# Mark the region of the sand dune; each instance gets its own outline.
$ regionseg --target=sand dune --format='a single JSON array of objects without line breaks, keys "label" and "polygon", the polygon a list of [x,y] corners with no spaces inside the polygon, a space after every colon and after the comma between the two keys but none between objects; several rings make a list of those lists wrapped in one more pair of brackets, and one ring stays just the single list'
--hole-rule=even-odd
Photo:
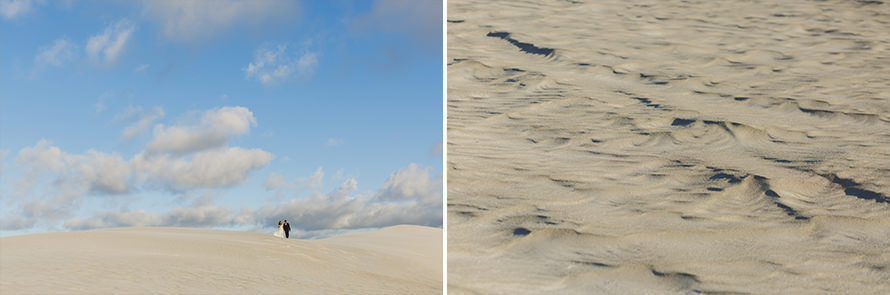
[{"label": "sand dune", "polygon": [[890,150],[890,4],[877,1],[491,1],[457,0],[448,2],[448,99],[447,103],[448,215],[448,281],[450,293],[669,294],[890,294]]},{"label": "sand dune", "polygon": [[0,239],[0,294],[312,294],[438,294],[442,292],[442,229],[415,226],[396,226],[372,232],[353,233],[321,240],[284,239],[258,233],[182,228],[125,228],[15,236]]}]

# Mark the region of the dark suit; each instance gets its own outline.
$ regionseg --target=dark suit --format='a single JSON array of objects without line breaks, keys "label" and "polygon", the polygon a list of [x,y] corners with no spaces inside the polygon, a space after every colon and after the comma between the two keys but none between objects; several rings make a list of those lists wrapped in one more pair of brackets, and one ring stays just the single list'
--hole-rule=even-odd
[{"label": "dark suit", "polygon": [[286,238],[289,238],[290,227],[288,223],[285,223],[284,226],[284,230]]}]

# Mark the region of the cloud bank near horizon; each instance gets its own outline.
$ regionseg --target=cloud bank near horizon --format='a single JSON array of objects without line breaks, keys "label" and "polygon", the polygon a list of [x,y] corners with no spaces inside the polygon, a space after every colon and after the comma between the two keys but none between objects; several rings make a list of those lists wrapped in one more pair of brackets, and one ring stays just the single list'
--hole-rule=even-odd
[{"label": "cloud bank near horizon", "polygon": [[[228,145],[231,139],[243,136],[257,126],[257,120],[249,109],[237,105],[189,113],[198,119],[168,125],[159,123],[154,125],[152,135],[144,149],[128,159],[117,153],[108,153],[91,149],[81,154],[67,152],[45,139],[19,150],[14,163],[25,172],[15,182],[12,199],[19,201],[19,214],[0,218],[0,230],[19,230],[58,221],[63,229],[74,230],[129,226],[244,227],[257,231],[273,228],[278,220],[287,219],[302,236],[309,237],[327,232],[373,228],[402,224],[442,226],[442,176],[430,167],[424,168],[412,163],[394,172],[374,191],[359,191],[356,178],[339,176],[333,178],[345,178],[337,188],[327,193],[320,192],[325,174],[322,166],[309,176],[286,180],[280,172],[271,171],[263,183],[268,191],[278,191],[291,198],[275,203],[266,203],[256,207],[230,208],[215,204],[213,198],[206,196],[195,199],[191,204],[174,208],[164,213],[157,213],[126,209],[126,204],[139,192],[156,192],[175,194],[199,190],[232,188],[242,184],[256,171],[267,167],[275,156],[265,150]],[[130,107],[114,120],[136,122],[123,128],[122,138],[130,138],[165,114],[159,106],[147,112],[140,107]],[[87,217],[74,214],[87,199],[110,197],[124,203],[123,209],[98,211]],[[308,197],[294,198],[297,191],[311,191]]]}]

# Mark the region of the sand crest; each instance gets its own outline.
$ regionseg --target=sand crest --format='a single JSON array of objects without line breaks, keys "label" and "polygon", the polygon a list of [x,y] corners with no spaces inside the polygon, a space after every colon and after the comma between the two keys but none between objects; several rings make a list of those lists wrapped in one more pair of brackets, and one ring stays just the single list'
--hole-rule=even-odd
[{"label": "sand crest", "polygon": [[289,294],[438,294],[442,292],[442,229],[417,226],[396,226],[372,232],[353,233],[320,240],[281,239],[268,234],[187,228],[123,228],[15,236],[0,239],[0,294]]}]

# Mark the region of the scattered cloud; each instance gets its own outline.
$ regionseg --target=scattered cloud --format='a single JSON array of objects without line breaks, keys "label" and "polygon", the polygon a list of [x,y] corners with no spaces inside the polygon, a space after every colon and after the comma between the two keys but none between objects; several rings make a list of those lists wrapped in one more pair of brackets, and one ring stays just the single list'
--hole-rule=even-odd
[{"label": "scattered cloud", "polygon": [[[326,194],[317,193],[308,198],[292,199],[272,206],[267,205],[255,210],[255,221],[263,225],[270,225],[282,219],[287,219],[294,228],[308,236],[331,230],[373,228],[404,224],[412,224],[434,226],[442,226],[442,181],[440,176],[435,179],[429,178],[432,167],[421,169],[414,163],[394,173],[384,182],[384,186],[375,194],[357,194],[358,184],[354,178],[348,178],[335,190]],[[411,182],[419,180],[419,184]]]},{"label": "scattered cloud", "polygon": [[157,106],[149,110],[145,110],[140,106],[135,107],[130,106],[122,113],[115,117],[115,121],[134,122],[123,129],[121,138],[124,140],[128,140],[138,136],[148,130],[153,122],[164,117],[165,113],[161,107]]},{"label": "scattered cloud", "polygon": [[249,207],[243,206],[238,213],[234,215],[233,220],[233,224],[238,225],[252,225],[256,224],[256,211]]},{"label": "scattered cloud", "polygon": [[174,41],[187,43],[207,38],[236,25],[253,24],[261,24],[270,20],[291,18],[298,10],[295,1],[281,0],[264,0],[260,1],[238,0],[198,1],[166,0],[143,0],[143,15],[151,21],[157,24],[165,36]]},{"label": "scattered cloud", "polygon": [[69,62],[74,60],[78,46],[72,42],[66,39],[57,39],[50,45],[44,46],[40,48],[35,56],[34,61],[37,67],[51,66],[60,67]]},{"label": "scattered cloud", "polygon": [[232,210],[228,208],[215,205],[209,197],[204,197],[197,200],[192,206],[175,208],[162,216],[161,220],[162,226],[195,227],[220,226],[230,224],[232,220]]},{"label": "scattered cloud", "polygon": [[[0,230],[19,230],[62,221],[65,229],[84,229],[123,226],[245,226],[264,229],[282,219],[290,220],[296,235],[303,237],[316,237],[335,233],[404,224],[442,226],[442,176],[431,167],[423,167],[412,163],[392,173],[376,191],[361,191],[357,180],[338,171],[334,177],[341,180],[339,186],[327,193],[322,193],[325,174],[324,167],[319,167],[308,177],[297,178],[290,182],[280,173],[270,172],[263,183],[267,190],[309,190],[309,196],[271,203],[258,207],[231,208],[215,205],[209,197],[197,198],[191,204],[160,213],[124,210],[102,211],[86,217],[73,217],[84,197],[99,195],[126,196],[137,191],[164,190],[178,192],[236,186],[245,182],[249,175],[268,166],[274,156],[267,151],[226,145],[232,138],[246,134],[257,124],[253,113],[242,107],[221,107],[192,113],[193,119],[170,125],[155,124],[152,138],[142,151],[128,160],[115,153],[107,153],[91,150],[78,154],[67,153],[48,140],[41,140],[33,146],[22,148],[15,159],[23,171],[17,185],[22,191],[37,190],[38,194],[16,194],[30,197],[18,203],[20,215],[0,217]],[[166,115],[161,108],[129,107],[113,120],[120,122],[131,122],[123,131],[123,137],[132,138]],[[7,151],[0,150],[0,166],[4,165]]]},{"label": "scattered cloud", "polygon": [[32,8],[33,4],[38,1],[28,0],[0,0],[0,16],[8,20],[15,19],[29,12]]},{"label": "scattered cloud", "polygon": [[392,173],[375,196],[375,199],[385,201],[402,201],[413,200],[425,203],[441,203],[441,199],[442,181],[441,177],[429,177],[434,167],[427,167],[422,169],[417,165],[412,163],[396,172]]},{"label": "scattered cloud", "polygon": [[85,48],[87,55],[92,62],[96,64],[108,66],[116,63],[127,44],[136,27],[129,21],[125,19],[117,22],[106,27],[102,33],[90,37]]},{"label": "scattered cloud", "polygon": [[249,63],[247,67],[243,69],[248,80],[253,79],[260,81],[263,85],[272,85],[284,82],[295,77],[310,77],[314,74],[314,70],[318,64],[317,57],[315,53],[307,51],[301,54],[287,51],[287,45],[278,45],[273,47],[261,47],[256,50],[254,56],[254,61]]},{"label": "scattered cloud", "polygon": [[316,191],[323,188],[323,181],[325,175],[323,167],[319,166],[311,176],[295,178],[293,182],[288,182],[281,173],[274,172],[270,172],[264,183],[265,188],[268,190],[290,190],[295,192],[306,191]]},{"label": "scattered cloud", "polygon": [[191,206],[175,208],[163,215],[150,213],[141,210],[135,211],[105,211],[97,213],[95,217],[83,219],[79,218],[73,218],[66,220],[64,224],[65,228],[78,230],[113,227],[136,226],[164,226],[197,227],[229,225],[232,221],[232,209],[215,205],[208,196],[197,200]]},{"label": "scattered cloud", "polygon": [[329,147],[333,147],[342,145],[344,142],[344,140],[343,139],[333,138],[328,138],[325,144],[325,146]]},{"label": "scattered cloud", "polygon": [[[30,196],[28,200],[19,204],[24,219],[6,218],[0,220],[2,229],[18,229],[34,226],[39,219],[55,220],[67,218],[85,196],[100,195],[127,195],[137,190],[156,190],[185,191],[202,188],[230,187],[243,183],[250,172],[261,169],[269,164],[274,157],[271,153],[258,149],[246,149],[238,147],[215,146],[211,148],[195,149],[190,154],[170,153],[150,153],[144,150],[128,160],[115,153],[106,153],[90,150],[80,154],[67,153],[48,140],[41,140],[33,146],[21,148],[15,161],[23,172],[15,184],[16,190],[12,197]],[[232,214],[222,208],[209,207],[206,202],[185,209],[175,210],[159,218],[155,223],[145,221],[145,214],[137,212],[107,213],[92,219],[70,219],[66,227],[75,228],[101,227],[110,224],[137,224],[127,220],[143,220],[138,224],[168,224],[173,225],[196,224],[215,224],[221,220],[219,216]],[[203,112],[200,128],[222,128],[243,134],[254,121],[250,110],[224,107]],[[139,107],[132,107],[114,119],[120,121],[136,121],[125,129],[124,136],[135,136],[139,130],[165,114],[159,107],[146,111]]]},{"label": "scattered cloud", "polygon": [[140,65],[134,69],[134,73],[144,72],[146,70],[151,66],[148,64],[142,64]]},{"label": "scattered cloud", "polygon": [[297,68],[299,75],[310,76],[314,75],[314,70],[317,66],[318,62],[316,54],[310,52],[303,54],[297,62]]},{"label": "scattered cloud", "polygon": [[106,107],[105,101],[114,98],[115,94],[113,91],[105,91],[98,97],[98,101],[94,105],[96,114],[97,113],[101,113],[107,110],[107,105]]},{"label": "scattered cloud", "polygon": [[134,168],[144,173],[145,181],[156,184],[163,188],[178,191],[199,188],[222,187],[229,187],[243,183],[246,179],[250,171],[261,169],[270,163],[273,157],[271,153],[258,149],[244,149],[236,147],[205,150],[195,153],[189,157],[178,157],[168,154],[151,155],[143,153],[136,155],[132,161]]},{"label": "scattered cloud", "polygon": [[[174,226],[197,227],[222,226],[253,226],[257,229],[274,227],[278,220],[288,219],[294,229],[294,235],[301,237],[318,237],[350,231],[383,227],[401,224],[413,224],[431,226],[442,226],[441,177],[429,178],[432,167],[422,168],[413,163],[391,174],[377,193],[359,193],[357,180],[350,177],[344,180],[338,188],[326,194],[316,193],[309,197],[289,200],[272,205],[266,205],[255,209],[245,206],[238,210],[216,205],[207,196],[197,199],[191,205],[175,208],[162,214],[139,211],[101,211],[88,218],[73,217],[66,220],[63,227],[75,230],[127,226]],[[0,229],[11,230],[33,227],[39,217],[68,218],[70,214],[49,202],[39,201],[25,204],[23,217],[8,216],[0,219]],[[267,179],[267,188],[282,185],[282,175],[272,172]]]},{"label": "scattered cloud", "polygon": [[283,176],[279,173],[274,172],[270,172],[264,183],[265,188],[268,190],[276,190],[281,188],[287,186],[287,182],[284,180]]},{"label": "scattered cloud", "polygon": [[354,178],[350,177],[343,182],[339,187],[330,194],[333,198],[340,198],[345,197],[354,192],[358,191],[358,186],[357,182]]},{"label": "scattered cloud", "polygon": [[98,101],[95,105],[94,103],[94,108],[96,113],[101,113],[107,110],[107,106],[101,101]]},{"label": "scattered cloud", "polygon": [[256,126],[256,121],[251,111],[244,107],[225,107],[213,109],[203,112],[199,124],[190,126],[175,125],[167,126],[160,124],[154,126],[154,137],[147,147],[147,152],[151,154],[162,153],[171,153],[180,155],[223,146],[228,139],[240,136],[248,133],[251,127]]},{"label": "scattered cloud", "polygon": [[142,226],[160,226],[160,219],[157,215],[148,213],[142,210],[136,211],[103,211],[96,214],[96,217],[84,219],[75,217],[65,221],[63,225],[65,228],[78,230],[111,227]]},{"label": "scattered cloud", "polygon": [[0,217],[0,230],[18,230],[25,229],[33,227],[37,223],[38,219],[34,218],[27,218],[23,216],[17,215],[4,215]]},{"label": "scattered cloud", "polygon": [[297,189],[302,190],[314,190],[321,189],[323,185],[323,180],[324,176],[323,167],[318,167],[312,176],[307,177],[303,178],[298,178],[294,180],[297,186]]},{"label": "scattered cloud", "polygon": [[128,180],[131,174],[131,170],[128,164],[117,154],[107,154],[93,150],[89,150],[82,155],[70,154],[64,152],[49,141],[42,140],[32,147],[26,147],[20,150],[17,160],[18,164],[27,168],[26,178],[34,178],[45,175],[54,175],[53,185],[64,195],[77,196],[89,193],[112,194],[124,194],[129,192]]},{"label": "scattered cloud", "polygon": [[69,211],[71,202],[59,202],[59,200],[46,200],[32,199],[24,202],[22,206],[22,215],[27,218],[37,219],[38,221],[44,221],[55,220],[66,217],[71,215]]}]

